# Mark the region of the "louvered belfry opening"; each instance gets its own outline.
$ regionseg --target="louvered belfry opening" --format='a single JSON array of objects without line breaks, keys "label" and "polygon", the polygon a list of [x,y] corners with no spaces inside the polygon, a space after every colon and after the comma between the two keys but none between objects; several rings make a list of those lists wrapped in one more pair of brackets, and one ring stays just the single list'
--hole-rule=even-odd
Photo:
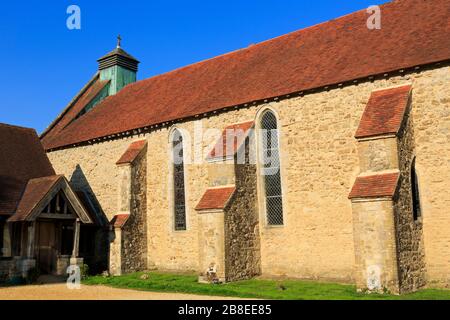
[{"label": "louvered belfry opening", "polygon": [[279,134],[276,116],[270,111],[266,111],[261,118],[261,140],[262,144],[261,148],[262,154],[262,174],[264,183],[265,203],[267,222],[268,225],[283,225],[284,221],[283,216],[283,206],[281,182],[279,145]]},{"label": "louvered belfry opening", "polygon": [[129,54],[119,47],[115,49],[106,55],[98,59],[99,69],[100,71],[114,66],[120,66],[132,71],[137,72],[138,70],[138,65],[140,62],[135,58]]},{"label": "louvered belfry opening", "polygon": [[186,211],[185,196],[184,161],[183,139],[179,130],[175,130],[173,134],[172,146],[173,148],[173,174],[174,196],[174,227],[176,231],[186,230]]}]

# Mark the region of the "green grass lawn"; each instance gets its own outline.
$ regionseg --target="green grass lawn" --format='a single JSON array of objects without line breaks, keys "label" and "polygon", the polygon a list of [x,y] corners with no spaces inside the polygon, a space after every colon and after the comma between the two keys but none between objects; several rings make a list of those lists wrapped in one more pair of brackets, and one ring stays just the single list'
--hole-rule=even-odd
[{"label": "green grass lawn", "polygon": [[310,281],[288,280],[268,280],[256,279],[223,284],[201,284],[197,282],[197,276],[193,275],[177,275],[158,272],[149,272],[147,280],[142,280],[141,277],[144,273],[137,273],[115,277],[104,277],[100,276],[90,277],[82,282],[87,285],[103,285],[115,287],[148,291],[162,292],[186,293],[203,295],[224,296],[248,298],[276,299],[297,300],[312,300],[323,299],[327,300],[336,299],[352,300],[359,299],[387,299],[392,300],[405,299],[418,300],[441,299],[450,300],[450,290],[427,289],[414,293],[400,296],[371,294],[371,295],[360,294],[356,292],[355,286],[349,285],[326,283],[321,283]]}]

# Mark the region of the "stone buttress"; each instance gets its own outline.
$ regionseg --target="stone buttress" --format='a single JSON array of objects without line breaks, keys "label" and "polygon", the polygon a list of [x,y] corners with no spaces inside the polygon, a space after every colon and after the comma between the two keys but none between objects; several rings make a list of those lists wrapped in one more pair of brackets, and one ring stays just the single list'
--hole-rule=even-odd
[{"label": "stone buttress", "polygon": [[118,204],[118,214],[111,220],[110,259],[109,273],[113,275],[119,275],[132,272],[141,271],[147,269],[147,226],[146,219],[147,165],[147,142],[144,140],[133,142],[117,163],[118,169],[120,172],[120,180]]},{"label": "stone buttress", "polygon": [[415,221],[412,209],[411,167],[414,157],[413,125],[411,115],[411,85],[373,91],[355,136],[358,141],[358,150],[360,162],[360,173],[355,182],[349,197],[352,203],[355,251],[355,275],[357,287],[360,291],[401,293],[412,291],[424,285],[424,261],[421,220]]},{"label": "stone buttress", "polygon": [[254,145],[253,122],[247,122],[227,127],[216,145],[207,158],[210,184],[197,206],[199,226],[199,265],[200,269],[199,282],[226,282],[251,278],[261,273],[260,259],[260,246],[258,216],[257,210],[256,169],[255,162],[250,159],[254,153],[251,147]]}]

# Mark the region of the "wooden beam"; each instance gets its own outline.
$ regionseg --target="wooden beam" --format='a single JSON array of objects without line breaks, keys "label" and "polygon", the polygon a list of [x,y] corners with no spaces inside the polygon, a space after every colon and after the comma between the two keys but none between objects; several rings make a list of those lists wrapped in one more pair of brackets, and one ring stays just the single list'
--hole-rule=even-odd
[{"label": "wooden beam", "polygon": [[31,259],[34,257],[34,251],[35,233],[35,222],[32,222],[28,227],[28,237],[27,252],[27,256],[30,260]]},{"label": "wooden beam", "polygon": [[70,186],[66,181],[63,185],[62,189],[68,201],[72,208],[83,223],[92,223],[91,219],[79,200],[78,199],[76,195],[70,187]]},{"label": "wooden beam", "polygon": [[80,219],[76,219],[74,227],[75,227],[74,234],[74,241],[73,247],[72,258],[77,258],[79,254],[79,246],[80,228]]},{"label": "wooden beam", "polygon": [[60,206],[60,193],[57,193],[56,198],[56,212],[59,213],[61,209]]},{"label": "wooden beam", "polygon": [[39,215],[39,219],[43,219],[60,220],[73,220],[77,218],[75,215],[69,214],[48,213],[47,213],[45,214],[43,214]]}]

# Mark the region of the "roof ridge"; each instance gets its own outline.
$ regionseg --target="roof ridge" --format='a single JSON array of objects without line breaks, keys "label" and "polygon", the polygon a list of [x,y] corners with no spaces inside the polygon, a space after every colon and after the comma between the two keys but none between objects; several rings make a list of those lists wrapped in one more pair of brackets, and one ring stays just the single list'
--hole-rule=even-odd
[{"label": "roof ridge", "polygon": [[39,135],[40,139],[44,138],[49,131],[56,125],[71,108],[82,96],[95,82],[98,78],[99,80],[100,73],[97,71],[91,78],[85,86],[79,91],[59,114],[42,133]]},{"label": "roof ridge", "polygon": [[242,121],[234,123],[231,124],[226,126],[225,129],[226,129],[233,126],[245,124],[252,123],[256,122],[253,120],[248,120],[246,121]]},{"label": "roof ridge", "polygon": [[227,189],[236,188],[236,185],[234,184],[227,184],[229,185],[213,186],[207,187],[206,191],[207,190],[211,190],[222,189]]},{"label": "roof ridge", "polygon": [[20,129],[26,131],[35,131],[33,132],[37,131],[33,128],[26,127],[15,125],[5,123],[1,123],[0,121],[0,126],[4,127],[8,127],[11,128]]},{"label": "roof ridge", "polygon": [[411,82],[409,83],[403,84],[399,84],[388,87],[383,87],[377,88],[373,90],[372,89],[372,93],[382,92],[383,91],[387,91],[395,89],[397,89],[405,87],[412,87],[413,85],[413,83]]},{"label": "roof ridge", "polygon": [[398,173],[401,171],[397,168],[393,168],[395,169],[387,169],[379,171],[374,171],[376,172],[371,171],[363,172],[358,175],[358,177],[365,177],[378,176],[391,174]]},{"label": "roof ridge", "polygon": [[29,179],[28,182],[32,181],[33,180],[38,180],[54,178],[59,178],[57,179],[64,177],[66,177],[62,174],[56,174],[54,175],[50,175],[41,177],[33,178]]}]

